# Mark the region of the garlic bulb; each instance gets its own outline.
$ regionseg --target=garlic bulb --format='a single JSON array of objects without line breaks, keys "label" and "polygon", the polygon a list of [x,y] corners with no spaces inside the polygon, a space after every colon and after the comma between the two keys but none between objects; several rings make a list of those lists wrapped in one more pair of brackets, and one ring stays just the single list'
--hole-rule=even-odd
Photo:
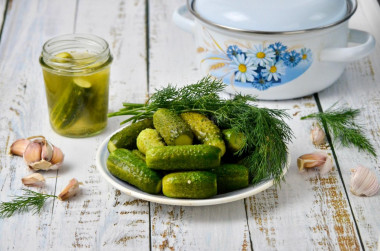
[{"label": "garlic bulb", "polygon": [[12,144],[10,152],[15,155],[23,156],[24,160],[29,167],[33,170],[51,170],[58,169],[61,165],[64,159],[64,155],[60,149],[49,142],[42,136],[35,136],[25,139],[21,139],[17,140]]},{"label": "garlic bulb", "polygon": [[297,161],[297,165],[298,167],[300,172],[304,172],[306,170],[304,169],[318,168],[319,173],[323,175],[326,174],[331,171],[331,170],[333,166],[333,161],[331,155],[324,152],[312,152],[314,153],[305,154],[298,157]]},{"label": "garlic bulb", "polygon": [[64,201],[62,200],[66,200],[75,195],[79,190],[79,185],[81,184],[77,179],[73,178],[74,179],[71,179],[69,183],[59,195],[58,194],[58,199]]},{"label": "garlic bulb", "polygon": [[326,136],[324,131],[318,123],[314,123],[312,128],[310,132],[311,138],[313,144],[318,147],[322,145],[326,144]]},{"label": "garlic bulb", "polygon": [[45,178],[39,173],[34,173],[30,175],[23,178],[22,177],[22,182],[25,186],[42,187],[45,185]]},{"label": "garlic bulb", "polygon": [[363,166],[358,166],[357,169],[352,169],[351,172],[351,177],[350,190],[354,195],[361,196],[372,196],[376,194],[379,190],[380,186],[375,173],[368,168],[367,168]]}]

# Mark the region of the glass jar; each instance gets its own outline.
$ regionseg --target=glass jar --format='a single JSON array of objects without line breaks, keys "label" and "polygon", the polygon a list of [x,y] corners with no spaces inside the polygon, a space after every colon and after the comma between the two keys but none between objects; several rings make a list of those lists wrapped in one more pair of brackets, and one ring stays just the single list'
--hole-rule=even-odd
[{"label": "glass jar", "polygon": [[42,52],[39,60],[42,67],[49,113],[50,123],[55,132],[61,135],[71,137],[85,137],[97,134],[103,130],[107,124],[108,101],[110,66],[112,60],[112,56],[107,42],[103,39],[94,35],[86,34],[69,34],[56,37],[47,41],[43,46]]}]

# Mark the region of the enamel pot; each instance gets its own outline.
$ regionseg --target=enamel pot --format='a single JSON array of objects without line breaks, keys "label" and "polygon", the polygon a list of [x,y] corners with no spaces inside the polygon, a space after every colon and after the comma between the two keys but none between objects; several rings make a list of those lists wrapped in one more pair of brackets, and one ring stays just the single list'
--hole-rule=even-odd
[{"label": "enamel pot", "polygon": [[286,99],[300,97],[318,92],[333,84],[343,73],[346,63],[368,56],[375,45],[375,38],[367,32],[348,28],[348,20],[354,13],[357,7],[356,0],[268,0],[264,1],[256,0],[188,0],[187,6],[182,6],[173,13],[173,20],[180,28],[193,34],[195,39],[197,60],[203,72],[221,80],[227,84],[226,92],[235,93],[249,94],[265,100]]}]

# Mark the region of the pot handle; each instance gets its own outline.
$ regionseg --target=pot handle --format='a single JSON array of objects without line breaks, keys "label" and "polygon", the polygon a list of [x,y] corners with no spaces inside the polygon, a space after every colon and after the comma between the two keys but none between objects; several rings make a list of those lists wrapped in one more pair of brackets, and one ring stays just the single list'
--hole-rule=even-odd
[{"label": "pot handle", "polygon": [[188,12],[187,6],[186,5],[182,5],[184,6],[180,6],[176,11],[174,11],[172,18],[173,22],[180,28],[187,32],[188,32],[192,33],[195,25],[195,23],[194,21],[190,19],[185,17],[184,14]]},{"label": "pot handle", "polygon": [[340,48],[331,48],[323,49],[320,54],[320,61],[339,62],[349,62],[354,61],[369,55],[372,50],[374,49],[375,45],[375,38],[369,33],[364,31],[353,29],[349,29],[349,37],[347,41],[360,44],[352,47]]}]

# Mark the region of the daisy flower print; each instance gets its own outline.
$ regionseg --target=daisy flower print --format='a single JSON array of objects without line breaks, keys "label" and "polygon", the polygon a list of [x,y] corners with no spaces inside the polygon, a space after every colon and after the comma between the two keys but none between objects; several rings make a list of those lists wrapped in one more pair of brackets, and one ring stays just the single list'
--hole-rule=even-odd
[{"label": "daisy flower print", "polygon": [[312,60],[312,54],[310,49],[306,48],[302,48],[300,53],[301,55],[301,60],[304,61],[311,62]]},{"label": "daisy flower print", "polygon": [[235,72],[235,80],[237,80],[243,83],[248,82],[246,81],[253,82],[255,76],[259,75],[254,71],[257,70],[257,67],[249,57],[245,57],[245,55],[241,54],[239,54],[235,56],[237,57],[233,57],[230,65],[231,69]]},{"label": "daisy flower print", "polygon": [[262,70],[262,74],[264,78],[265,77],[267,81],[279,81],[281,78],[285,73],[285,67],[281,61],[280,62],[268,64],[265,69]]},{"label": "daisy flower print", "polygon": [[275,52],[270,48],[265,48],[261,45],[255,45],[254,48],[250,49],[248,49],[247,53],[246,53],[248,57],[252,58],[254,63],[263,67],[267,64],[272,63],[275,59]]}]

